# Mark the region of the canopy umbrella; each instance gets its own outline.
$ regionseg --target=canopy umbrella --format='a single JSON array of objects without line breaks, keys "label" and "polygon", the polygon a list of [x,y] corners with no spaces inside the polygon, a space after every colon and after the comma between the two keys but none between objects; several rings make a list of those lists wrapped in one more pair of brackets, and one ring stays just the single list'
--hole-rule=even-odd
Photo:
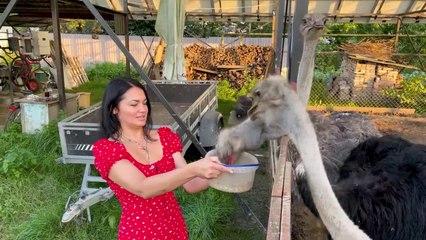
[{"label": "canopy umbrella", "polygon": [[166,47],[163,74],[164,79],[169,80],[186,80],[185,65],[183,45],[182,43],[185,20],[185,0],[161,0],[158,11],[155,27],[158,34],[163,38],[167,45]]}]

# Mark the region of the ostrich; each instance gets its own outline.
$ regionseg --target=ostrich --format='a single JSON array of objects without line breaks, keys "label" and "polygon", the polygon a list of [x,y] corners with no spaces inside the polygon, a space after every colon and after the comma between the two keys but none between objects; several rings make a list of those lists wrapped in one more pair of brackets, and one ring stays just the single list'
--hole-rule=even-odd
[{"label": "ostrich", "polygon": [[248,112],[249,116],[245,121],[231,128],[226,128],[220,132],[216,147],[218,155],[221,160],[227,159],[233,154],[237,154],[246,149],[256,149],[266,140],[271,139],[275,139],[284,135],[288,135],[295,145],[303,160],[306,171],[307,182],[310,188],[313,200],[321,218],[331,235],[336,240],[365,240],[370,238],[353,223],[345,213],[334,194],[324,168],[322,161],[319,147],[313,126],[303,104],[294,91],[290,89],[288,85],[283,78],[275,76],[262,81],[255,86],[250,94],[253,99],[253,105]]},{"label": "ostrich", "polygon": [[350,219],[354,222],[373,239],[392,240],[421,240],[426,238],[426,173],[426,146],[413,144],[396,136],[373,137],[361,143],[350,152],[348,158],[342,161],[342,165],[337,173],[338,177],[332,187],[326,174],[321,157],[320,150],[313,126],[308,115],[296,93],[290,89],[283,78],[275,76],[261,82],[252,90],[253,106],[248,112],[248,118],[239,125],[225,129],[220,133],[216,147],[219,158],[224,159],[245,149],[256,149],[266,140],[288,135],[299,152],[306,170],[305,178],[309,187],[314,205],[310,207],[318,213],[323,222],[333,239],[370,239]]},{"label": "ostrich", "polygon": [[[328,179],[334,187],[337,197],[350,217],[354,221],[374,239],[425,239],[425,217],[422,218],[425,208],[424,152],[424,147],[408,147],[397,154],[408,158],[410,152],[416,156],[423,156],[420,164],[409,167],[409,163],[400,167],[404,169],[418,169],[411,171],[418,174],[404,173],[414,178],[399,180],[405,174],[401,172],[392,171],[392,175],[379,176],[376,174],[395,164],[391,159],[391,155],[387,155],[388,160],[384,160],[384,154],[380,154],[380,165],[376,162],[363,163],[362,159],[354,162],[355,156],[367,156],[375,151],[383,152],[381,148],[394,149],[389,152],[397,152],[401,147],[406,145],[402,139],[382,136],[368,117],[357,113],[333,113],[329,115],[325,115],[319,112],[309,112],[310,119],[313,123],[318,138],[321,155]],[[321,22],[320,17],[313,17],[308,15],[303,22],[302,31],[305,41],[304,52],[299,70],[300,74],[298,80],[298,94],[303,106],[307,103],[312,83],[314,53],[321,29],[313,27],[315,22]],[[302,155],[303,164],[295,146],[291,145],[289,149],[289,156],[293,161],[296,172],[297,187],[293,189],[293,196],[298,200],[302,199],[312,212],[317,213],[316,202],[312,200],[309,181],[309,174],[305,172],[305,168],[308,164]],[[384,194],[386,189],[395,194],[395,189],[401,192],[403,196],[414,196],[414,200],[420,208],[417,212],[413,212],[415,204],[406,198],[401,198],[396,194],[389,196],[398,199],[389,204],[378,197]],[[241,143],[235,142],[237,148],[256,148],[261,135],[261,130],[251,131],[255,137]],[[421,180],[423,175],[423,180],[417,181],[419,187],[415,187],[403,181],[414,182],[417,178]],[[271,103],[262,103],[257,105],[266,108],[275,106]],[[421,194],[410,195],[406,193],[407,189]],[[278,125],[266,130],[273,132]],[[374,205],[378,206],[379,210],[370,208]],[[417,149],[416,153],[407,149]],[[364,185],[358,186],[349,184],[360,184],[360,182]],[[388,206],[394,206],[395,210],[391,210]],[[394,187],[389,189],[390,181]],[[348,173],[348,166],[353,171]],[[247,106],[240,109],[241,113]],[[405,217],[401,212],[408,213]],[[272,121],[269,123],[282,124]],[[376,147],[365,148],[372,145]],[[240,130],[242,135],[245,130]],[[378,180],[377,184],[372,180]],[[388,204],[387,208],[382,204]]]},{"label": "ostrich", "polygon": [[[336,112],[326,116],[319,112],[312,111],[309,113],[319,140],[320,148],[328,177],[333,184],[338,177],[338,172],[344,161],[349,155],[350,151],[361,142],[371,137],[379,137],[381,135],[369,118],[358,113],[352,112]],[[326,16],[319,14],[306,14],[302,20],[302,24],[300,30],[304,40],[304,44],[302,56],[298,71],[297,86],[297,93],[303,105],[307,106],[312,86],[315,61],[315,50],[325,26],[326,20]],[[290,159],[292,159],[296,170],[296,179],[299,186],[300,184],[299,192],[295,192],[296,196],[301,195],[305,202],[308,202],[309,194],[306,190],[306,180],[304,174],[304,165],[301,164],[301,160],[294,146],[290,145],[289,151]]]},{"label": "ostrich", "polygon": [[339,201],[351,219],[355,222],[370,236],[374,239],[393,240],[422,240],[426,238],[426,146],[409,142],[397,136],[372,137],[358,145],[351,153],[340,170],[340,176],[333,188]]},{"label": "ostrich", "polygon": [[[376,128],[373,123],[368,117],[358,113],[352,112],[334,112],[329,115],[325,115],[317,111],[310,111],[309,114],[319,141],[319,145],[326,172],[330,182],[334,184],[339,177],[339,172],[345,160],[349,155],[350,151],[360,143],[371,137],[380,137],[381,133]],[[300,30],[304,40],[304,46],[301,61],[299,65],[297,83],[297,94],[305,107],[308,103],[312,86],[315,61],[315,50],[325,26],[326,20],[326,16],[319,14],[306,14],[302,20],[302,24]],[[313,205],[305,174],[305,169],[299,154],[293,144],[290,141],[289,152],[289,159],[292,160],[296,175],[295,180],[298,187],[293,189],[293,195],[296,200],[302,200],[305,205],[309,207],[312,211]]]},{"label": "ostrich", "polygon": [[302,57],[299,65],[297,81],[297,88],[298,94],[301,100],[302,104],[307,105],[309,98],[312,85],[312,81],[314,72],[315,60],[315,50],[318,43],[321,35],[324,29],[327,18],[321,14],[306,14],[302,20],[302,24],[300,30],[304,40]]},{"label": "ostrich", "polygon": [[[332,184],[338,179],[340,167],[342,166],[344,161],[349,155],[350,151],[360,143],[371,137],[380,137],[381,133],[376,128],[370,118],[361,114],[353,112],[334,112],[329,115],[325,115],[317,111],[310,111],[309,114],[319,140],[319,144],[322,157],[328,177]],[[302,20],[300,31],[304,39],[304,44],[302,57],[299,66],[297,82],[297,93],[303,105],[307,105],[309,98],[313,80],[313,75],[315,63],[315,50],[326,23],[326,16],[319,14],[306,14]],[[299,187],[294,189],[293,194],[296,199],[302,199],[308,207],[313,205],[306,182],[304,166],[296,149],[291,142],[289,149],[289,157],[292,161],[296,174],[296,182]],[[241,104],[239,98],[234,111],[230,112],[229,125],[235,125],[241,122],[245,119],[247,114],[243,114],[249,109],[249,103],[246,98],[240,100],[245,104]]]},{"label": "ostrich", "polygon": [[[327,19],[325,15],[321,14],[306,14],[302,19],[302,23],[300,30],[304,40],[302,57],[299,65],[296,89],[301,89],[297,92],[305,105],[308,103],[313,76],[315,63],[315,50],[325,26]],[[246,113],[251,104],[250,101],[246,96],[238,97],[235,109],[230,114],[228,124],[232,126],[242,122],[246,117]]]}]

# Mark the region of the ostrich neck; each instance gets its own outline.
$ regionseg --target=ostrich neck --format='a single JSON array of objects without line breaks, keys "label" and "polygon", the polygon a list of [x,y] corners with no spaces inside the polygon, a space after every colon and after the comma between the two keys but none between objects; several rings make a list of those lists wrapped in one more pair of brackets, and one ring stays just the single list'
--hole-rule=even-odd
[{"label": "ostrich neck", "polygon": [[[302,115],[298,115],[296,120],[297,124],[293,134],[290,135],[291,140],[295,143],[299,152],[305,168],[309,187],[316,207],[326,227],[334,239],[342,239],[339,235],[349,229],[353,229],[356,231],[360,231],[349,218],[341,207],[333,191],[330,183],[327,177],[320,153],[317,138],[312,124],[307,113],[303,110]],[[298,109],[303,109],[301,104]]]},{"label": "ostrich neck", "polygon": [[315,50],[318,43],[320,39],[315,39],[313,40],[304,40],[304,46],[302,55],[301,60],[299,65],[297,81],[297,92],[304,105],[306,106],[308,102],[312,85],[314,69],[315,61]]}]

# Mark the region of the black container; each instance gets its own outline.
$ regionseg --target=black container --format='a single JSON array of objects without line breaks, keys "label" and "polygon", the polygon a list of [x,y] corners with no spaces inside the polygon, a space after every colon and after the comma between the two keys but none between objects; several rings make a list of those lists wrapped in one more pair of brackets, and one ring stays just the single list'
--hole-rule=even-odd
[{"label": "black container", "polygon": [[19,51],[19,41],[18,37],[9,37],[8,40],[9,50],[12,51]]}]

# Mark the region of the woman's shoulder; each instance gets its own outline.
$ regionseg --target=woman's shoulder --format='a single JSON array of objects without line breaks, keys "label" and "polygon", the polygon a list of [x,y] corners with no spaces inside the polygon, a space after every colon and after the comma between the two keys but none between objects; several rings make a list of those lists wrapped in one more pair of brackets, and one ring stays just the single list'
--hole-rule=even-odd
[{"label": "woman's shoulder", "polygon": [[95,163],[100,161],[104,161],[106,160],[108,161],[122,159],[127,154],[126,151],[125,146],[119,142],[115,141],[111,139],[102,138],[97,141],[93,146],[93,147],[92,151],[95,158]]},{"label": "woman's shoulder", "polygon": [[93,144],[93,151],[97,151],[99,149],[114,149],[118,147],[122,147],[122,145],[121,143],[114,140],[112,139],[102,138],[98,140]]},{"label": "woman's shoulder", "polygon": [[171,128],[167,127],[161,127],[158,129],[158,133],[163,142],[167,142],[168,143],[167,145],[170,150],[171,148],[172,153],[175,152],[182,152],[182,144],[179,135],[172,130]]},{"label": "woman's shoulder", "polygon": [[175,133],[170,127],[166,126],[161,126],[163,127],[159,127],[157,131],[158,134],[173,134]]},{"label": "woman's shoulder", "polygon": [[165,126],[161,126],[163,127],[158,128],[158,135],[160,138],[171,139],[180,139],[179,135],[169,127]]},{"label": "woman's shoulder", "polygon": [[94,161],[94,165],[104,179],[108,179],[108,174],[112,165],[118,161],[123,159],[127,156],[126,151],[124,145],[118,142],[111,139],[103,138],[96,141],[94,145],[92,150],[95,158]]},{"label": "woman's shoulder", "polygon": [[93,147],[107,145],[111,145],[117,143],[117,142],[111,139],[106,138],[102,138],[98,140],[93,144],[95,146]]}]

